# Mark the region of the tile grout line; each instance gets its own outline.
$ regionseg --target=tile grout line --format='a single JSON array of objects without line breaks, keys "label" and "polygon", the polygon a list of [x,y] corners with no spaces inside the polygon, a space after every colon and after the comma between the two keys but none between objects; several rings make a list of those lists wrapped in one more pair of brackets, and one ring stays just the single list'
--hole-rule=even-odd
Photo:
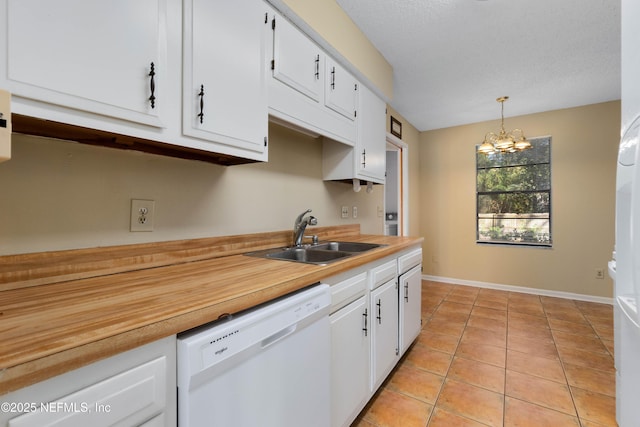
[{"label": "tile grout line", "polygon": [[[553,341],[556,352],[557,353],[565,380],[565,383],[569,392],[576,416],[578,422],[582,427],[583,423],[578,410],[575,397],[572,389],[569,382],[565,367],[565,363],[563,359],[560,355],[557,342],[549,321],[549,317],[545,305],[541,302],[547,323],[551,333],[551,337]],[[578,310],[580,309],[575,305],[575,301],[571,300]],[[580,310],[580,311],[582,315],[582,311]]]},{"label": "tile grout line", "polygon": [[[443,390],[448,374],[451,364],[450,364],[443,378],[442,384],[434,400],[433,408],[432,408],[431,412],[427,418],[426,422],[425,427],[428,427],[436,410],[438,401]],[[431,314],[430,320],[442,304],[451,293],[454,287],[451,287],[447,293],[440,301],[437,306]],[[456,345],[453,351],[452,360],[459,345],[461,338],[460,336],[456,343]],[[425,329],[428,323],[428,322],[424,326]]]},{"label": "tile grout line", "polygon": [[505,346],[505,364],[504,371],[503,394],[503,427],[506,423],[506,411],[507,381],[508,352],[509,328],[509,313],[510,309],[509,298],[509,294],[507,298],[506,311],[506,321]]}]

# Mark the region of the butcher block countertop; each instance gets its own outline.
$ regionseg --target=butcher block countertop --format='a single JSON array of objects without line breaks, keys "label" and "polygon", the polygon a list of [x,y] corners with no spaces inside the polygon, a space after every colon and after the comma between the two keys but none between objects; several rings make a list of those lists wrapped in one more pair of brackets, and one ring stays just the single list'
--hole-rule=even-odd
[{"label": "butcher block countertop", "polygon": [[331,276],[390,255],[422,242],[422,238],[380,236],[360,234],[358,225],[331,227],[314,227],[313,232],[319,235],[320,239],[377,243],[384,246],[322,266],[245,256],[245,252],[290,244],[291,232],[275,232],[201,239],[31,254],[0,256],[0,395],[125,351],[215,320],[223,315],[240,311],[276,298]]}]

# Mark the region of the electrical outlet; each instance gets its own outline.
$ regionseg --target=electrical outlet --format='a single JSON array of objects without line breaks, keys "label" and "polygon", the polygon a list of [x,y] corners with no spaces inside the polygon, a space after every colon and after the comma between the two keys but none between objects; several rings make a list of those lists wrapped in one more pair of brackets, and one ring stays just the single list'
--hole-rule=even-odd
[{"label": "electrical outlet", "polygon": [[377,206],[377,216],[380,218],[382,218],[384,213],[383,210],[382,206]]},{"label": "electrical outlet", "polygon": [[131,199],[131,208],[130,231],[133,232],[146,232],[153,231],[155,200],[147,200]]},{"label": "electrical outlet", "polygon": [[341,218],[345,219],[348,218],[349,218],[349,210],[348,206],[342,206],[341,209]]},{"label": "electrical outlet", "polygon": [[604,269],[596,269],[595,271],[595,275],[596,279],[604,279]]},{"label": "electrical outlet", "polygon": [[353,214],[353,217],[354,219],[358,217],[358,210],[357,206],[353,206],[352,210]]}]

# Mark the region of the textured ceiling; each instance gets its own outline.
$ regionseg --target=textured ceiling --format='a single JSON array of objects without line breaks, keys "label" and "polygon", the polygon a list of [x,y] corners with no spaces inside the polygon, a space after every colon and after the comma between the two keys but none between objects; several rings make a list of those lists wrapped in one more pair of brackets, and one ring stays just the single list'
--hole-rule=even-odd
[{"label": "textured ceiling", "polygon": [[495,98],[505,95],[511,97],[505,105],[505,117],[584,105],[620,99],[620,0],[336,0],[392,66],[394,71],[394,94],[390,104],[420,131],[435,129],[500,118],[500,107]]}]

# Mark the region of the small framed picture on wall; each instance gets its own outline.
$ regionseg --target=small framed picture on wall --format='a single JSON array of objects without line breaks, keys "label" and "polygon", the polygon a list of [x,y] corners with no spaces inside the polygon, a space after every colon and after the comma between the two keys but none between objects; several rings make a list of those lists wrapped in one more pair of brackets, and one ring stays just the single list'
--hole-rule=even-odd
[{"label": "small framed picture on wall", "polygon": [[402,138],[402,123],[396,119],[392,116],[390,116],[391,123],[390,124],[390,133],[399,138]]}]

